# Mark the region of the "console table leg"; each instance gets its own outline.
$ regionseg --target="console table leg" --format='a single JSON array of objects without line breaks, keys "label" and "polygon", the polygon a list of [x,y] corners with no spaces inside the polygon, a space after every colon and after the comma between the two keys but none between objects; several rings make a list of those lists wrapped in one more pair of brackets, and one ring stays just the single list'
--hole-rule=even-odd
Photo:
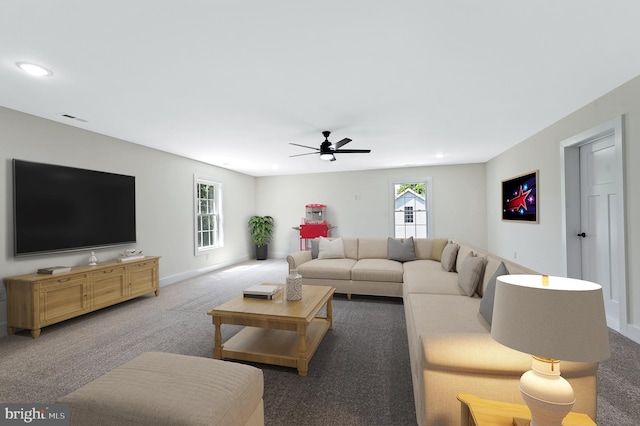
[{"label": "console table leg", "polygon": [[333,329],[332,322],[332,298],[329,298],[327,302],[326,309],[326,313],[327,319],[329,323],[329,329],[331,330]]},{"label": "console table leg", "polygon": [[35,339],[39,338],[41,331],[41,329],[34,329],[36,330],[31,330],[31,334],[33,339]]}]

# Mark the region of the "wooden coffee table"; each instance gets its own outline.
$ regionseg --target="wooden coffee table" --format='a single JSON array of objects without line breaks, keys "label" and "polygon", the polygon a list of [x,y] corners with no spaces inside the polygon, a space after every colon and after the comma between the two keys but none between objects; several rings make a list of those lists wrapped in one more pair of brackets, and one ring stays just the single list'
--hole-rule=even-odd
[{"label": "wooden coffee table", "polygon": [[[336,288],[328,286],[302,286],[302,300],[296,301],[245,298],[241,295],[219,306],[208,312],[215,327],[213,358],[220,359],[234,359],[297,368],[299,376],[306,376],[308,371],[308,363],[328,330],[332,328],[332,298]],[[221,324],[245,325],[245,327],[222,345]],[[326,317],[321,317],[316,315],[326,305]]]}]

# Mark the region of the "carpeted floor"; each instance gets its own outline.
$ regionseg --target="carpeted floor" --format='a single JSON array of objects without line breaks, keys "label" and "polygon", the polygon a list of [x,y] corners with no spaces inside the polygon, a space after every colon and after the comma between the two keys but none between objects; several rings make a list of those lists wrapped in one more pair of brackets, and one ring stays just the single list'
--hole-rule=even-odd
[{"label": "carpeted floor", "polygon": [[[206,311],[239,294],[243,288],[262,282],[283,282],[287,269],[285,260],[251,261],[162,288],[160,297],[147,296],[45,328],[39,339],[33,340],[26,331],[0,339],[0,403],[49,403],[145,351],[161,351],[211,357],[214,330]],[[263,370],[265,381],[265,416],[267,425],[416,425],[402,300],[389,298],[355,297],[350,301],[338,294],[334,301],[334,329],[327,334],[310,363],[308,377],[299,377],[294,369],[254,364]],[[598,425],[636,425],[640,415],[640,347],[617,333],[611,332],[612,359],[602,364],[599,371]],[[240,330],[235,326],[223,326],[223,341]]]}]

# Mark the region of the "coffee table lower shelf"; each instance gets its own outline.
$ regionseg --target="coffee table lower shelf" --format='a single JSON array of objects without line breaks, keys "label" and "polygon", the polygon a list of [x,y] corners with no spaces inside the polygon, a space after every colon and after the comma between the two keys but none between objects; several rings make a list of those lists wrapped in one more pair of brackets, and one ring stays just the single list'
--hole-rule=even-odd
[{"label": "coffee table lower shelf", "polygon": [[306,376],[308,369],[308,363],[318,347],[330,326],[330,322],[323,318],[314,318],[306,328],[306,335],[302,340],[300,334],[295,331],[262,328],[249,326],[245,327],[223,344],[221,350],[221,359],[233,359],[289,367],[297,368],[299,375]]}]

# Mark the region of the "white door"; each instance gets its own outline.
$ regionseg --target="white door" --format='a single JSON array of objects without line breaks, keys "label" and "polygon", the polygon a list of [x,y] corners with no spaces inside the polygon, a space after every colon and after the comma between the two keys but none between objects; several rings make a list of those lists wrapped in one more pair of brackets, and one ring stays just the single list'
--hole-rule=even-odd
[{"label": "white door", "polygon": [[621,292],[624,288],[621,276],[616,265],[619,265],[617,218],[618,195],[617,190],[616,151],[613,134],[580,147],[581,227],[576,238],[581,238],[582,258],[582,278],[600,284],[603,288],[606,315],[609,326],[617,330],[620,326],[620,308]]}]

